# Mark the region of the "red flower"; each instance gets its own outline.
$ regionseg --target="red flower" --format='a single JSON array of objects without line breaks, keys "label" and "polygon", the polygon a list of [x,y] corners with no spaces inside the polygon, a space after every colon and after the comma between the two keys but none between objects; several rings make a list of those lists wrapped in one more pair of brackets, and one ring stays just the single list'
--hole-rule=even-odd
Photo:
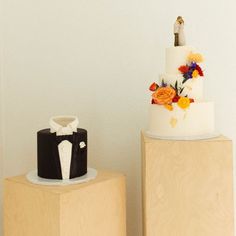
[{"label": "red flower", "polygon": [[155,82],[151,84],[149,88],[150,91],[156,91],[158,87],[158,86]]},{"label": "red flower", "polygon": [[190,103],[193,103],[194,101],[194,99],[192,98],[190,98]]},{"label": "red flower", "polygon": [[183,74],[188,72],[189,70],[189,66],[185,65],[181,66],[177,69],[182,73],[183,73]]},{"label": "red flower", "polygon": [[174,97],[172,101],[173,102],[175,103],[178,102],[178,101],[180,97],[178,95]]},{"label": "red flower", "polygon": [[200,76],[204,76],[204,74],[200,66],[198,65],[196,65],[196,69],[198,72]]}]

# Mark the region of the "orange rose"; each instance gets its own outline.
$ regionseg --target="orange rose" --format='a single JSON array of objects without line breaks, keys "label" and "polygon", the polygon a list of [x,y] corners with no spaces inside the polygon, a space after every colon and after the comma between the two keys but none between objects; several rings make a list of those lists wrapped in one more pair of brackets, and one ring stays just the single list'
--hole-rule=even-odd
[{"label": "orange rose", "polygon": [[172,103],[172,99],[175,97],[176,93],[176,92],[173,88],[169,87],[159,87],[152,95],[152,97],[155,103],[161,105],[171,104]]}]

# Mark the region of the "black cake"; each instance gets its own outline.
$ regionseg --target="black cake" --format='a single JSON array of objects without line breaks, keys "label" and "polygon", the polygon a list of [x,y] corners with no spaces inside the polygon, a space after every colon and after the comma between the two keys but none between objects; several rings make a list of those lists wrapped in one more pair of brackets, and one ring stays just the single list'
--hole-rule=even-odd
[{"label": "black cake", "polygon": [[61,135],[57,136],[55,132],[50,132],[50,129],[44,129],[37,132],[37,156],[38,172],[38,176],[43,178],[50,179],[63,179],[62,174],[62,170],[61,165],[58,148],[58,145],[65,140],[69,141],[72,145],[69,177],[70,179],[82,176],[87,173],[87,131],[84,129],[77,129],[77,132],[73,132],[73,134],[69,135]]}]

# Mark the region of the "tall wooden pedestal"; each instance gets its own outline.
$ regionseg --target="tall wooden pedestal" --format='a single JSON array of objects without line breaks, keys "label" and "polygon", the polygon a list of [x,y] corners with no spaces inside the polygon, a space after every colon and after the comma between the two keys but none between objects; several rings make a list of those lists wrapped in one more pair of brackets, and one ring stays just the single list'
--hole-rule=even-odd
[{"label": "tall wooden pedestal", "polygon": [[228,139],[222,136],[214,139],[194,141],[174,141],[151,139],[142,134],[143,188],[143,212],[144,236],[233,236],[233,179],[232,142]]},{"label": "tall wooden pedestal", "polygon": [[87,183],[67,186],[47,186],[35,185],[28,182],[24,176],[9,178],[5,180],[4,207],[4,236],[126,236],[126,230],[125,195],[125,178],[122,174],[110,172],[99,171],[96,179]]}]

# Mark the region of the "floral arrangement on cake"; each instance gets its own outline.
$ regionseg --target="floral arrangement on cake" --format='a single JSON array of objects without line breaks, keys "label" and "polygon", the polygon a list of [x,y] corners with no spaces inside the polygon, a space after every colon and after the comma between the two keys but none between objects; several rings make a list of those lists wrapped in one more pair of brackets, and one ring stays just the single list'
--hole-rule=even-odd
[{"label": "floral arrangement on cake", "polygon": [[187,60],[187,64],[181,66],[177,69],[183,74],[183,80],[180,86],[178,83],[178,81],[176,81],[174,87],[173,85],[169,85],[162,80],[161,84],[159,85],[155,82],[150,85],[149,90],[153,92],[152,96],[152,100],[151,103],[153,104],[162,105],[167,109],[171,111],[173,110],[173,103],[177,103],[177,104],[180,108],[185,110],[186,109],[190,106],[190,104],[194,102],[194,99],[190,98],[186,95],[186,96],[181,95],[185,87],[184,88],[184,84],[187,80],[192,79],[194,79],[200,76],[204,76],[204,74],[202,68],[197,64],[203,62],[203,58],[201,54],[197,53],[193,53],[191,52],[188,56]]},{"label": "floral arrangement on cake", "polygon": [[188,63],[185,65],[180,66],[178,69],[183,75],[184,79],[183,78],[183,83],[190,79],[194,79],[198,77],[199,76],[204,76],[204,74],[202,68],[196,63],[201,63],[203,60],[203,58],[201,54],[197,53],[190,53],[187,59]]},{"label": "floral arrangement on cake", "polygon": [[149,90],[153,92],[152,97],[152,104],[162,105],[167,109],[171,111],[173,110],[173,103],[177,103],[178,106],[183,109],[187,109],[190,105],[190,103],[194,102],[194,99],[189,98],[186,96],[181,96],[182,91],[183,93],[184,87],[179,86],[177,80],[174,86],[172,85],[167,85],[162,79],[162,81],[161,85],[158,85],[158,84],[154,82],[150,85]]}]

